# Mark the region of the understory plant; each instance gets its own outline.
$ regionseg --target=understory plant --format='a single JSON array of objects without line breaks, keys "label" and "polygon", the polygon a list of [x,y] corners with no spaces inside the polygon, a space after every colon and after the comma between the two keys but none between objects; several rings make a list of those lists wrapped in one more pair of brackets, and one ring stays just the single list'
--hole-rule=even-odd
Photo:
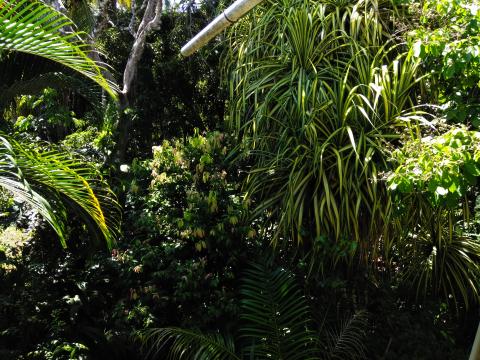
[{"label": "understory plant", "polygon": [[240,169],[229,165],[225,159],[229,145],[228,137],[217,131],[164,142],[155,148],[152,160],[132,162],[120,186],[124,186],[126,193],[123,232],[110,254],[105,252],[92,251],[88,236],[78,225],[72,229],[68,249],[63,250],[58,243],[49,241],[53,233],[49,228],[39,229],[37,236],[20,249],[16,258],[7,256],[8,271],[0,267],[0,358],[47,358],[53,353],[59,358],[70,356],[104,357],[114,359],[142,359],[137,345],[131,341],[131,334],[151,328],[168,325],[206,330],[218,326],[233,332],[236,327],[239,308],[237,297],[239,276],[247,261],[258,258],[262,247],[257,235],[258,224],[247,221],[248,206],[244,202],[239,189]]},{"label": "understory plant", "polygon": [[143,334],[142,341],[149,350],[147,356],[155,360],[166,353],[168,359],[189,359],[193,360],[210,359],[226,360],[255,359],[301,360],[314,359],[360,359],[365,358],[362,340],[365,334],[366,317],[364,312],[359,312],[345,322],[336,330],[330,329],[324,324],[314,324],[307,301],[292,274],[282,268],[273,269],[263,264],[250,264],[242,279],[240,309],[240,317],[241,325],[236,338],[223,333],[203,334],[197,331],[179,328],[163,328],[150,330]]},{"label": "understory plant", "polygon": [[[442,109],[420,103],[425,98],[445,106],[447,95],[478,87],[474,76],[455,80],[456,71],[476,72],[476,47],[467,34],[477,27],[477,5],[453,1],[425,2],[427,8],[450,14],[449,22],[453,16],[464,19],[464,29],[453,28],[450,38],[462,30],[460,40],[449,39],[460,47],[452,54],[453,44],[435,49],[434,39],[442,33],[424,31],[430,42],[416,43],[411,49],[398,32],[402,19],[396,18],[400,13],[391,1],[360,0],[352,2],[332,1],[285,0],[281,2],[265,2],[231,29],[229,36],[230,49],[225,56],[225,70],[230,91],[228,122],[238,138],[240,158],[248,159],[250,167],[244,185],[247,197],[255,201],[253,216],[266,215],[273,231],[272,246],[304,262],[307,277],[321,279],[331,273],[343,272],[349,278],[352,270],[365,272],[374,283],[389,278],[413,289],[418,302],[436,296],[443,302],[463,310],[478,300],[478,250],[477,229],[471,221],[477,193],[475,185],[478,175],[476,135],[465,128],[445,132],[444,126],[435,131],[437,124],[433,114]],[[451,72],[439,81],[437,72],[428,75],[429,60]],[[464,62],[457,58],[461,52],[473,52]],[[396,174],[386,182],[384,175],[390,171]],[[434,54],[423,56],[426,45]],[[433,55],[442,57],[443,65]],[[444,81],[454,87],[447,89]],[[445,93],[435,95],[437,89]]]},{"label": "understory plant", "polygon": [[119,258],[124,257],[138,273],[134,278],[143,279],[144,283],[139,282],[134,288],[140,299],[144,285],[154,286],[153,294],[158,294],[155,308],[161,309],[157,323],[164,325],[171,324],[187,327],[207,328],[216,324],[222,324],[227,328],[234,327],[238,306],[235,292],[238,274],[247,259],[257,257],[258,250],[262,245],[257,234],[259,226],[258,221],[251,222],[248,217],[249,205],[244,199],[240,190],[241,168],[230,165],[226,159],[230,142],[229,137],[220,132],[198,133],[184,139],[167,140],[153,149],[153,160],[147,163],[134,162],[131,167],[132,179],[125,185],[128,189],[126,202],[127,220],[130,225],[125,233],[125,237],[136,240],[119,249]]},{"label": "understory plant", "polygon": [[402,271],[405,280],[413,286],[417,295],[423,298],[428,295],[440,296],[445,302],[452,302],[457,309],[479,303],[480,290],[478,281],[480,274],[480,242],[478,238],[478,222],[477,185],[480,172],[480,133],[463,127],[453,127],[439,136],[434,134],[418,139],[406,141],[402,146],[393,152],[393,158],[396,168],[387,175],[386,180],[396,202],[396,217],[404,230],[399,239],[397,250],[401,255]]},{"label": "understory plant", "polygon": [[[73,207],[89,226],[106,239],[108,247],[112,246],[118,234],[120,221],[120,208],[112,191],[94,166],[85,164],[80,157],[74,156],[57,148],[36,142],[26,142],[1,134],[0,139],[0,185],[34,207],[54,229],[60,238],[62,245],[66,246],[66,233],[65,224],[67,215],[65,207]],[[10,52],[24,53],[47,59],[72,70],[94,81],[115,99],[115,84],[107,80],[102,73],[106,67],[92,60],[87,54],[94,50],[81,40],[81,34],[74,31],[74,24],[65,16],[42,2],[21,0],[15,1],[3,0],[0,9],[0,20],[3,25],[1,29],[0,49],[1,53]],[[7,91],[4,86],[0,91]]]}]

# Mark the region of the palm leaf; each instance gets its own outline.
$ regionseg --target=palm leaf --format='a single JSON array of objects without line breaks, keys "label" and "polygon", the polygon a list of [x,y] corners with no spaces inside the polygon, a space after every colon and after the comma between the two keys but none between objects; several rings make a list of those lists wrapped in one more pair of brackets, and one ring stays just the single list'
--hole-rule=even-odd
[{"label": "palm leaf", "polygon": [[105,238],[108,246],[112,248],[120,228],[121,211],[115,196],[97,169],[76,156],[39,143],[34,146],[5,136],[0,136],[0,185],[6,188],[32,205],[46,220],[54,229],[60,237],[62,244],[66,247],[65,235],[66,211],[62,204],[66,204],[84,218],[86,222]]},{"label": "palm leaf", "polygon": [[88,77],[104,88],[112,96],[116,98],[117,86],[102,75],[103,65],[95,63],[87,54],[92,50],[80,40],[80,33],[73,32],[67,33],[63,30],[68,27],[73,28],[73,23],[66,17],[52,8],[38,1],[22,0],[2,0],[0,11],[0,50],[9,50],[27,53],[43,57],[61,64]]}]

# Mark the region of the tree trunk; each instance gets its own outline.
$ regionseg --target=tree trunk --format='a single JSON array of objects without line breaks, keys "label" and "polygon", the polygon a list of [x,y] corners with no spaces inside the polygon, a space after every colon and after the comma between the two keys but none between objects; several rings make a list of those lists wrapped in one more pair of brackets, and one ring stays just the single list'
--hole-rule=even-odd
[{"label": "tree trunk", "polygon": [[[130,139],[130,132],[132,124],[131,119],[124,111],[131,105],[131,91],[133,86],[139,63],[143,54],[145,48],[147,36],[153,31],[159,29],[161,22],[161,15],[163,3],[162,0],[144,0],[143,6],[145,10],[142,20],[137,30],[134,35],[134,41],[123,75],[123,87],[120,96],[120,114],[117,129],[117,142],[115,154],[115,161],[121,163],[125,161],[126,154],[128,143]],[[132,11],[132,18],[135,17],[135,11]],[[135,24],[133,18],[130,24]]]}]

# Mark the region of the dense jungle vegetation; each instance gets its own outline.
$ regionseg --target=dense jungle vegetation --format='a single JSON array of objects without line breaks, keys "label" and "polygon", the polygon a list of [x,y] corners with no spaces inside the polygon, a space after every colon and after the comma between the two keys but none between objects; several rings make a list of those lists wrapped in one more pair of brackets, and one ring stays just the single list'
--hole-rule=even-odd
[{"label": "dense jungle vegetation", "polygon": [[183,59],[179,49],[230,3],[213,0],[170,2],[166,0],[0,0],[0,107],[2,118],[0,136],[0,359],[221,359],[294,360],[321,359],[468,359],[480,319],[480,5],[476,0],[266,0],[194,55]]}]

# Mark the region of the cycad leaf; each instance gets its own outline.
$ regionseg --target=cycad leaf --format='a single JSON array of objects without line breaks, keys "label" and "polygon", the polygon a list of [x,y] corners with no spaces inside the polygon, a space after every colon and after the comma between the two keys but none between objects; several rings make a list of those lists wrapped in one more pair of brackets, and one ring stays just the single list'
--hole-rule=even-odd
[{"label": "cycad leaf", "polygon": [[62,202],[72,208],[90,224],[94,224],[105,239],[110,249],[114,245],[120,226],[121,211],[115,196],[94,166],[88,164],[69,153],[59,151],[43,144],[26,144],[0,135],[0,185],[11,191],[16,195],[29,202],[51,225],[60,237],[63,245],[65,246],[65,227],[66,211],[58,204]]},{"label": "cycad leaf", "polygon": [[263,265],[253,264],[250,269],[246,271],[241,291],[243,298],[241,302],[242,318],[246,324],[241,330],[241,338],[247,343],[246,354],[255,353],[254,359],[302,360],[315,359],[313,333],[308,328],[308,308],[304,296],[298,287],[292,275],[280,268],[272,271]]},{"label": "cycad leaf", "polygon": [[145,333],[142,340],[150,349],[146,358],[165,358],[159,356],[168,353],[168,359],[183,360],[181,359],[192,360],[241,360],[235,353],[234,342],[230,337],[217,334],[209,335],[205,335],[193,330],[189,330],[173,327],[171,328],[161,328],[151,330]]},{"label": "cycad leaf", "polygon": [[0,13],[0,50],[9,50],[27,53],[43,57],[68,67],[88,77],[100,85],[111,95],[115,97],[118,90],[115,84],[105,79],[102,73],[103,67],[88,57],[88,52],[92,50],[80,40],[80,33],[73,32],[69,33],[64,32],[66,28],[73,28],[74,24],[66,17],[52,8],[38,1],[22,0],[1,0]]},{"label": "cycad leaf", "polygon": [[367,318],[365,312],[358,312],[349,318],[345,319],[338,330],[329,333],[329,342],[328,346],[329,350],[329,359],[351,359],[365,359],[365,346],[363,341],[365,336],[365,329],[367,325]]}]

